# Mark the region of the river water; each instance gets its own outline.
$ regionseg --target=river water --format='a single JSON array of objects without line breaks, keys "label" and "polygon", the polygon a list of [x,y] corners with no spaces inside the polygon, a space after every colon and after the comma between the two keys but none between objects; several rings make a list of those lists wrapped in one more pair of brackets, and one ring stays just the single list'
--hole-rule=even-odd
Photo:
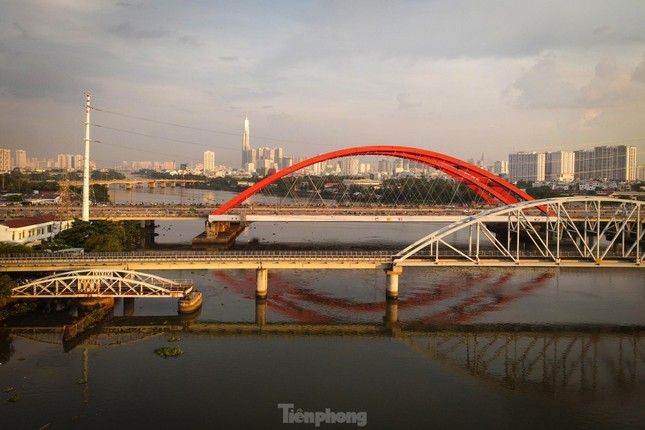
[{"label": "river water", "polygon": [[[645,423],[645,279],[642,269],[498,269],[406,268],[400,278],[400,298],[396,303],[384,301],[385,275],[382,271],[269,270],[269,297],[264,303],[254,300],[255,275],[254,271],[156,271],[158,275],[174,279],[191,278],[204,295],[203,308],[195,315],[178,317],[176,300],[137,299],[132,309],[117,300],[113,318],[74,345],[61,343],[61,325],[72,320],[75,309],[52,305],[39,314],[3,322],[0,332],[1,429],[49,429],[180,428],[316,428],[315,417],[322,428],[641,429]],[[324,242],[338,247],[375,246],[397,249],[428,232],[424,225],[292,225],[254,225],[238,239],[238,248],[253,243],[268,247],[285,243],[295,246]],[[186,243],[203,228],[200,221],[172,221],[159,228],[159,242]],[[180,357],[162,358],[154,353],[155,348],[178,345],[184,352]]]}]

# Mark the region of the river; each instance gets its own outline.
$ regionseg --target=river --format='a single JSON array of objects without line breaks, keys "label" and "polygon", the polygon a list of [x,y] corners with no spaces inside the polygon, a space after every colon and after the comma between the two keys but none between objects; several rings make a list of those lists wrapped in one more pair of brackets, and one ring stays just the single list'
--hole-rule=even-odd
[{"label": "river", "polygon": [[[385,275],[382,271],[270,270],[268,301],[256,303],[254,271],[158,271],[154,273],[173,279],[191,278],[204,295],[204,304],[198,315],[177,317],[177,300],[136,299],[133,311],[117,301],[113,317],[77,344],[62,345],[60,327],[73,319],[76,307],[51,306],[36,315],[5,321],[0,329],[0,406],[3,429],[49,429],[180,428],[315,428],[316,424],[327,428],[638,429],[645,423],[645,280],[641,269],[571,269],[405,268],[400,278],[399,302],[384,301]],[[255,242],[268,247],[286,243],[294,245],[323,243],[338,247],[377,246],[396,249],[428,232],[424,225],[291,224],[254,225],[239,238],[236,247]],[[189,243],[202,222],[172,221],[159,228],[161,243]],[[178,345],[184,352],[180,357],[162,358],[154,353],[155,348]],[[210,192],[196,191],[197,200]]]}]

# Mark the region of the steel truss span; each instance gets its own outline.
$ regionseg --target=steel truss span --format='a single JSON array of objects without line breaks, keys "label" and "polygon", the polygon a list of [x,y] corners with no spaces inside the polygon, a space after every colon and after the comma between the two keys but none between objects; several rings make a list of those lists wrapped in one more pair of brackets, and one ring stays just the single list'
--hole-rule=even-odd
[{"label": "steel truss span", "polygon": [[134,298],[138,297],[179,298],[189,293],[193,287],[192,280],[172,280],[153,275],[138,272],[123,270],[109,270],[91,269],[89,270],[79,270],[60,273],[36,280],[12,289],[12,298],[84,298],[119,297]]},{"label": "steel truss span", "polygon": [[[520,265],[560,264],[567,260],[581,263],[604,264],[631,262],[639,266],[645,257],[645,204],[639,201],[597,197],[565,197],[521,202],[502,207],[491,209],[455,222],[420,239],[394,256],[392,264],[401,266],[458,263],[475,265],[479,264]],[[500,223],[500,217],[506,219]]]},{"label": "steel truss span", "polygon": [[525,200],[534,200],[531,196],[513,185],[493,174],[464,161],[439,153],[416,148],[397,146],[364,146],[335,151],[316,156],[279,171],[272,175],[265,178],[236,196],[211,213],[212,216],[222,215],[273,183],[290,174],[321,162],[345,157],[365,155],[372,155],[396,157],[424,164],[439,170],[445,173],[468,187],[489,203],[511,204]]}]

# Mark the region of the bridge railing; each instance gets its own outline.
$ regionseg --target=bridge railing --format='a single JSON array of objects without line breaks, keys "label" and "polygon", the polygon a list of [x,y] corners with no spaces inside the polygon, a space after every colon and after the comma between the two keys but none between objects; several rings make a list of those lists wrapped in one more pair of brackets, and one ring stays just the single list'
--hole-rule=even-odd
[{"label": "bridge railing", "polygon": [[121,253],[88,253],[77,255],[23,254],[11,254],[0,256],[0,262],[13,263],[25,262],[29,263],[62,262],[60,261],[75,262],[100,261],[117,261],[121,260],[134,261],[170,261],[174,260],[189,261],[233,261],[242,260],[246,261],[253,260],[264,261],[268,260],[277,261],[287,261],[295,259],[305,259],[315,261],[342,261],[346,260],[379,261],[389,261],[393,255],[393,251],[231,251],[219,252],[197,251],[179,251],[175,252],[143,252]]},{"label": "bridge railing", "polygon": [[[157,262],[188,261],[202,262],[233,261],[290,261],[297,260],[320,261],[377,261],[385,263],[392,261],[395,252],[383,250],[375,251],[277,251],[230,251],[218,252],[196,251],[158,252],[106,253],[86,253],[81,255],[39,254],[10,254],[0,256],[0,264],[39,264],[67,262],[71,263],[96,262],[118,262],[122,261],[141,262]],[[439,257],[445,258],[458,257],[464,255],[449,249],[441,249],[437,255],[436,250],[430,251],[426,250],[418,252],[409,259],[415,260],[427,260]],[[505,254],[494,248],[489,249],[479,249],[477,256],[479,259],[492,258],[506,258]],[[519,257],[540,259],[545,257],[539,250],[524,250],[519,253]],[[565,259],[569,258],[573,259],[581,257],[576,250],[560,250],[560,256]],[[607,253],[606,258],[622,259],[621,251],[613,251]],[[179,280],[180,283],[190,283],[190,280]]]}]

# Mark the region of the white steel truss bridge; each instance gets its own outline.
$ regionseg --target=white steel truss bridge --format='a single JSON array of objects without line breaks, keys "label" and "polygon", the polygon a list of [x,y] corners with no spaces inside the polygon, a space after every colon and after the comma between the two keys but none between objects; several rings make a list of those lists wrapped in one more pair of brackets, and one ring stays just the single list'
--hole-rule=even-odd
[{"label": "white steel truss bridge", "polygon": [[172,280],[149,274],[125,270],[85,269],[60,273],[43,278],[12,288],[12,298],[106,298],[110,297],[135,298],[182,298],[193,290],[193,280]]},{"label": "white steel truss bridge", "polygon": [[645,257],[645,203],[634,200],[626,200],[604,197],[566,197],[521,202],[484,211],[476,215],[464,218],[431,233],[405,248],[393,257],[393,266],[464,265],[527,265],[532,266],[570,264],[579,266],[592,265],[640,265]]}]

